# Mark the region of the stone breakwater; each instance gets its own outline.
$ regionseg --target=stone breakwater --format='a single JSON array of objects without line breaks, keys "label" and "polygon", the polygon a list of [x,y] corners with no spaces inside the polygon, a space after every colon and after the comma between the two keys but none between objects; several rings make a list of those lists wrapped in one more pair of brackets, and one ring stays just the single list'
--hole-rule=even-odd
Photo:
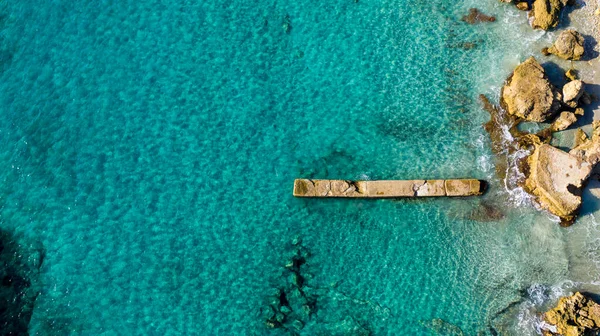
[{"label": "stone breakwater", "polygon": [[332,180],[304,179],[295,179],[293,195],[297,197],[328,197],[351,198],[385,198],[408,197],[429,197],[452,196],[475,196],[483,194],[486,188],[486,182],[475,179],[422,180],[390,180],[368,181]]}]

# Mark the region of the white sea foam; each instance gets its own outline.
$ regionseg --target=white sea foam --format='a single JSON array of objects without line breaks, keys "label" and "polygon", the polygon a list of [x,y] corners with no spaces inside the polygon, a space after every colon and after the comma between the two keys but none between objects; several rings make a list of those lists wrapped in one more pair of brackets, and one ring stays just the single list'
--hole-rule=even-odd
[{"label": "white sea foam", "polygon": [[544,322],[541,315],[550,305],[554,303],[562,296],[568,295],[572,294],[572,289],[578,284],[568,280],[552,286],[548,286],[540,284],[534,284],[527,289],[527,297],[519,306],[519,312],[517,315],[517,320],[516,331],[521,335],[540,335],[542,330],[547,330],[554,331],[554,327]]}]

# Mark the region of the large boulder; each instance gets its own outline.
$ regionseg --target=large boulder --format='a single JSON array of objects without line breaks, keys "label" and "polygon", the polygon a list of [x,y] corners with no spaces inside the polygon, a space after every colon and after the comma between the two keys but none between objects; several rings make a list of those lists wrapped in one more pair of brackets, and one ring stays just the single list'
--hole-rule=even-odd
[{"label": "large boulder", "polygon": [[569,1],[570,0],[535,0],[532,5],[532,9],[529,13],[531,24],[534,29],[540,29],[547,30],[555,27],[558,25],[560,17],[560,12]]},{"label": "large boulder", "polygon": [[584,37],[578,32],[574,30],[571,29],[561,32],[557,39],[552,46],[548,49],[548,53],[553,54],[564,59],[571,60],[579,60],[583,56],[584,52]]},{"label": "large boulder", "polygon": [[576,146],[568,153],[576,157],[580,160],[588,163],[594,165],[600,162],[600,121],[594,121],[592,125],[593,125],[593,131],[591,140],[586,138],[588,137],[584,137],[585,133],[579,134],[581,141],[576,142]]},{"label": "large boulder", "polygon": [[578,106],[579,99],[581,98],[584,92],[584,83],[580,80],[574,80],[564,85],[562,94],[563,96],[563,102],[568,106],[574,108]]},{"label": "large boulder", "polygon": [[555,327],[550,330],[546,330],[546,334],[552,335],[575,336],[591,335],[593,332],[597,332],[600,328],[600,305],[578,292],[571,296],[560,298],[557,306],[544,314],[544,318],[545,322]]},{"label": "large boulder", "polygon": [[553,214],[559,217],[563,225],[569,225],[573,223],[581,205],[581,188],[591,173],[592,165],[575,156],[547,144],[536,144],[533,152],[529,157],[527,161],[529,174],[525,183],[525,189],[530,193],[536,197],[539,204]]},{"label": "large boulder", "polygon": [[561,131],[566,129],[577,121],[577,116],[572,112],[565,111],[560,113],[559,117],[555,120],[551,126],[552,130],[555,131]]},{"label": "large boulder", "polygon": [[553,116],[561,108],[561,93],[550,82],[547,77],[544,70],[534,57],[530,57],[529,59],[517,66],[513,72],[508,78],[502,89],[501,96],[501,106],[510,114],[529,121],[542,122]]}]

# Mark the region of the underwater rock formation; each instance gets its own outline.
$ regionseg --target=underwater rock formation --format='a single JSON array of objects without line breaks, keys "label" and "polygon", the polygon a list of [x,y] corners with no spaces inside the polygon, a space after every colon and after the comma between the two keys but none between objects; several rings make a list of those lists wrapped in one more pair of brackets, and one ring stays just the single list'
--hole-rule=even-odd
[{"label": "underwater rock formation", "polygon": [[545,322],[555,327],[550,330],[544,330],[544,335],[553,335],[576,336],[591,335],[591,332],[597,332],[600,328],[600,305],[578,292],[573,295],[568,297],[561,297],[556,307],[550,310],[543,315]]},{"label": "underwater rock formation", "polygon": [[531,194],[536,196],[537,200],[542,207],[560,218],[562,225],[568,226],[573,223],[581,205],[581,188],[591,173],[592,165],[575,156],[547,144],[540,144],[535,146],[534,152],[529,157],[527,161],[529,170],[528,177],[525,184],[525,189]]},{"label": "underwater rock formation", "polygon": [[471,8],[468,15],[463,16],[461,20],[469,24],[473,24],[487,22],[495,22],[497,19],[493,16],[489,16],[481,12],[476,8]]},{"label": "underwater rock formation", "polygon": [[[43,261],[44,251],[26,251],[23,246],[19,245],[13,235],[7,231],[0,229],[0,261],[2,266],[0,269],[0,335],[28,335],[28,327],[33,311],[35,301],[39,293],[35,282],[39,268]],[[30,254],[35,254],[35,258],[28,258]],[[30,261],[35,259],[34,264]]]},{"label": "underwater rock formation", "polygon": [[501,106],[510,114],[528,121],[543,122],[550,118],[560,109],[562,94],[550,82],[544,70],[534,57],[530,57],[525,61],[517,66],[511,75],[507,78],[506,82],[501,91]]},{"label": "underwater rock formation", "polygon": [[267,328],[275,329],[283,329],[291,333],[294,333],[301,330],[312,316],[316,310],[317,299],[306,292],[306,282],[305,265],[310,254],[306,248],[302,245],[300,238],[295,238],[292,243],[295,250],[294,254],[285,266],[283,277],[287,283],[276,289],[274,294],[270,299],[269,305],[266,309],[262,309],[263,316]]},{"label": "underwater rock formation", "polygon": [[547,30],[555,27],[558,25],[560,17],[560,13],[565,6],[571,2],[570,0],[535,0],[532,5],[532,9],[529,13],[529,17],[531,21],[531,24],[534,29],[538,29]]},{"label": "underwater rock formation", "polygon": [[419,321],[420,324],[425,328],[429,330],[433,333],[440,335],[455,336],[464,336],[465,334],[461,328],[440,318],[436,318],[426,321]]},{"label": "underwater rock formation", "polygon": [[578,32],[574,30],[571,29],[561,32],[557,39],[551,47],[547,49],[547,53],[555,55],[566,60],[579,60],[583,56],[584,52],[584,39],[582,35]]},{"label": "underwater rock formation", "polygon": [[467,217],[467,219],[479,222],[495,222],[501,220],[505,218],[505,214],[502,212],[501,208],[491,203],[487,202],[481,202],[478,206],[471,210],[471,211]]}]

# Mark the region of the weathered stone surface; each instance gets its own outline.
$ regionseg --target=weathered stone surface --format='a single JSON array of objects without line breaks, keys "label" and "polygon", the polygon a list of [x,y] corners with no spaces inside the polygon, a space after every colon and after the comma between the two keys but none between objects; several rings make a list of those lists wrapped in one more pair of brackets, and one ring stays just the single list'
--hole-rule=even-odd
[{"label": "weathered stone surface", "polygon": [[584,110],[583,108],[577,108],[574,110],[574,114],[579,116],[583,116],[585,111]]},{"label": "weathered stone surface", "polygon": [[545,322],[556,327],[556,330],[546,330],[548,335],[578,336],[589,335],[600,328],[600,305],[578,292],[573,295],[568,297],[561,297],[556,307],[550,310],[543,315]]},{"label": "weathered stone surface", "polygon": [[[574,135],[574,148],[575,148],[586,142],[588,140],[587,136],[583,130],[581,129],[577,129]],[[569,153],[573,155],[575,155],[571,153],[571,152]]]},{"label": "weathered stone surface", "polygon": [[294,195],[301,195],[311,197],[360,197],[364,191],[365,188],[363,183],[341,180],[320,180],[296,179],[294,186]]},{"label": "weathered stone surface", "polygon": [[541,52],[544,56],[548,56],[552,54],[549,52],[549,48],[547,47],[543,47],[545,48],[542,48]]},{"label": "weathered stone surface", "polygon": [[573,69],[566,70],[565,77],[571,81],[579,79],[578,78],[577,70]]},{"label": "weathered stone surface", "polygon": [[584,83],[580,80],[574,80],[564,85],[563,90],[563,102],[568,106],[573,108],[577,107],[579,100],[582,96],[584,92]]},{"label": "weathered stone surface", "polygon": [[584,52],[584,39],[582,35],[578,32],[574,30],[570,29],[561,32],[554,44],[549,48],[548,47],[548,52],[557,56],[564,59],[571,60],[579,60],[583,56]]},{"label": "weathered stone surface", "polygon": [[600,121],[594,121],[592,124],[593,128],[592,137],[591,139],[586,139],[580,143],[575,146],[569,153],[574,156],[581,160],[593,165],[597,164],[600,160]]},{"label": "weathered stone surface", "polygon": [[524,11],[528,11],[529,10],[529,6],[528,2],[524,1],[520,2],[518,2],[516,3],[516,7],[520,10]]},{"label": "weathered stone surface", "polygon": [[425,180],[416,180],[412,181],[368,181],[367,188],[367,192],[368,196],[383,197],[404,196],[413,197],[417,195],[419,188],[425,184]]},{"label": "weathered stone surface", "polygon": [[483,186],[481,181],[477,180],[446,180],[445,183],[446,192],[447,196],[463,196],[478,195],[482,193]]},{"label": "weathered stone surface", "polygon": [[535,0],[532,5],[532,9],[529,13],[529,17],[531,20],[531,24],[534,29],[540,29],[547,30],[554,27],[558,26],[560,13],[561,11],[568,1],[569,0]]},{"label": "weathered stone surface", "polygon": [[538,201],[541,206],[560,218],[563,224],[567,225],[573,222],[577,214],[581,204],[581,188],[585,180],[589,177],[592,167],[592,165],[582,160],[577,157],[547,144],[540,144],[535,146],[535,151],[528,157],[529,175],[524,186],[528,192],[536,196]]},{"label": "weathered stone surface", "polygon": [[421,197],[430,196],[446,196],[446,193],[444,180],[427,180],[425,184],[419,187],[417,191],[417,196]]},{"label": "weathered stone surface", "polygon": [[466,179],[462,180],[392,180],[370,181],[323,180],[296,179],[294,185],[294,196],[301,197],[344,197],[367,198],[410,197],[453,196],[466,196],[481,195],[485,189],[485,182],[477,180]]},{"label": "weathered stone surface", "polygon": [[554,115],[561,108],[561,94],[550,82],[547,77],[544,70],[534,57],[530,57],[529,59],[517,66],[513,72],[508,78],[502,89],[501,96],[501,106],[510,114],[529,121],[542,122]]},{"label": "weathered stone surface", "polygon": [[551,126],[553,131],[561,131],[566,129],[577,121],[577,118],[575,114],[571,112],[561,112],[561,113],[557,119],[553,122],[552,126]]}]

